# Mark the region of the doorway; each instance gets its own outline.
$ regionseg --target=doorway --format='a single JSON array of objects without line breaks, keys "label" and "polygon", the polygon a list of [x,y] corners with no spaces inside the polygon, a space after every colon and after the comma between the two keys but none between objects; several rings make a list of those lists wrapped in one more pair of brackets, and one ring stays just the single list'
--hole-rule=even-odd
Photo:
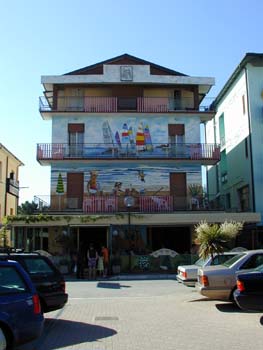
[{"label": "doorway", "polygon": [[107,248],[108,243],[107,236],[108,228],[106,227],[80,227],[79,230],[79,246],[82,251],[86,253],[90,244],[92,243],[97,251],[99,252],[101,249],[102,245],[106,246]]},{"label": "doorway", "polygon": [[185,210],[187,205],[187,199],[186,178],[186,173],[170,173],[170,195],[172,196],[173,200],[173,206],[174,210]]}]

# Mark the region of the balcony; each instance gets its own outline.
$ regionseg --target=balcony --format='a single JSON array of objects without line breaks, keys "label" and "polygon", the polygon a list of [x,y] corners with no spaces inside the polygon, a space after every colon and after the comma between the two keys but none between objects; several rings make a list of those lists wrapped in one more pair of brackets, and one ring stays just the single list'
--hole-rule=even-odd
[{"label": "balcony", "polygon": [[48,96],[50,97],[41,96],[39,99],[39,109],[41,113],[60,112],[74,112],[97,113],[112,113],[123,112],[152,113],[164,113],[180,111],[190,111],[212,113],[209,109],[209,106],[202,105],[196,106],[193,97],[176,99],[168,97],[104,97],[82,96],[72,96],[60,97]]},{"label": "balcony", "polygon": [[194,198],[190,196],[154,195],[139,195],[133,196],[134,200],[134,204],[131,208],[127,208],[124,203],[125,195],[118,196],[112,195],[92,196],[94,195],[84,197],[82,201],[80,198],[70,198],[65,194],[61,195],[42,196],[40,197],[35,196],[34,200],[37,205],[37,211],[65,213],[102,214],[116,214],[130,211],[140,213],[168,213],[186,211],[225,211],[224,197],[222,196],[219,198],[214,195],[204,196],[198,198]]},{"label": "balcony", "polygon": [[73,160],[92,160],[103,161],[114,160],[118,161],[125,160],[135,161],[142,160],[152,160],[181,161],[198,162],[205,165],[212,165],[217,163],[220,159],[220,147],[215,144],[203,144],[199,143],[185,144],[175,144],[171,143],[163,144],[151,144],[143,146],[139,145],[139,146],[128,144],[121,146],[113,144],[95,144],[90,143],[69,145],[62,143],[53,143],[49,144],[37,144],[37,160],[43,164],[46,162],[54,161]]}]

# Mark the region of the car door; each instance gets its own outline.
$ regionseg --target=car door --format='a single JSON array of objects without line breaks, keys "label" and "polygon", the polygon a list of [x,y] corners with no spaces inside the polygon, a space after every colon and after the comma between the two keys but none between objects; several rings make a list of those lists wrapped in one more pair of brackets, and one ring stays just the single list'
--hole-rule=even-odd
[{"label": "car door", "polygon": [[6,321],[13,327],[21,334],[27,334],[27,326],[26,319],[30,314],[30,310],[33,304],[32,299],[32,294],[23,278],[17,269],[13,266],[0,266],[0,318],[5,317]]}]

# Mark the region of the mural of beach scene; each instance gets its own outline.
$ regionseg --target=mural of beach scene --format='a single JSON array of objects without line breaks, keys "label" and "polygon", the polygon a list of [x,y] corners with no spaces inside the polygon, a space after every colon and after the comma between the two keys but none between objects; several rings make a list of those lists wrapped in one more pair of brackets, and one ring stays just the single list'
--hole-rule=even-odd
[{"label": "mural of beach scene", "polygon": [[[103,165],[89,166],[78,163],[74,163],[74,172],[84,173],[84,192],[87,192],[87,185],[91,179],[92,174],[96,173],[96,183],[92,188],[105,194],[112,194],[116,183],[121,183],[121,190],[130,189],[132,188],[141,193],[164,191],[169,191],[170,172],[187,172],[187,184],[196,183],[202,183],[201,174],[201,167],[197,165],[174,166],[162,163],[162,165],[150,166],[146,164],[142,164],[135,166],[126,162],[117,166],[115,163],[113,168],[111,164]],[[67,176],[67,172],[72,172],[72,165],[69,163],[61,165],[57,167],[52,167],[51,174],[51,192],[56,194],[56,189],[59,173],[61,173],[65,189],[66,189]]]}]

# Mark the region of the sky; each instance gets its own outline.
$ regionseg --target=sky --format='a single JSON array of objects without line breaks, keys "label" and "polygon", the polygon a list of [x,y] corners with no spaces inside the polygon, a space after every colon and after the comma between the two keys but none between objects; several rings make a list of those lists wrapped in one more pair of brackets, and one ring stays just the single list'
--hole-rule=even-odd
[{"label": "sky", "polygon": [[214,99],[247,52],[262,53],[262,24],[263,2],[259,0],[198,0],[73,0],[17,0],[9,1],[0,0],[0,134],[0,142],[25,164],[20,169],[20,203],[33,200],[34,195],[45,196],[50,192],[50,167],[40,166],[36,159],[36,143],[51,143],[51,122],[43,120],[38,110],[39,96],[43,95],[41,75],[60,75],[126,53],[191,76],[214,77],[216,82],[208,97]]}]

